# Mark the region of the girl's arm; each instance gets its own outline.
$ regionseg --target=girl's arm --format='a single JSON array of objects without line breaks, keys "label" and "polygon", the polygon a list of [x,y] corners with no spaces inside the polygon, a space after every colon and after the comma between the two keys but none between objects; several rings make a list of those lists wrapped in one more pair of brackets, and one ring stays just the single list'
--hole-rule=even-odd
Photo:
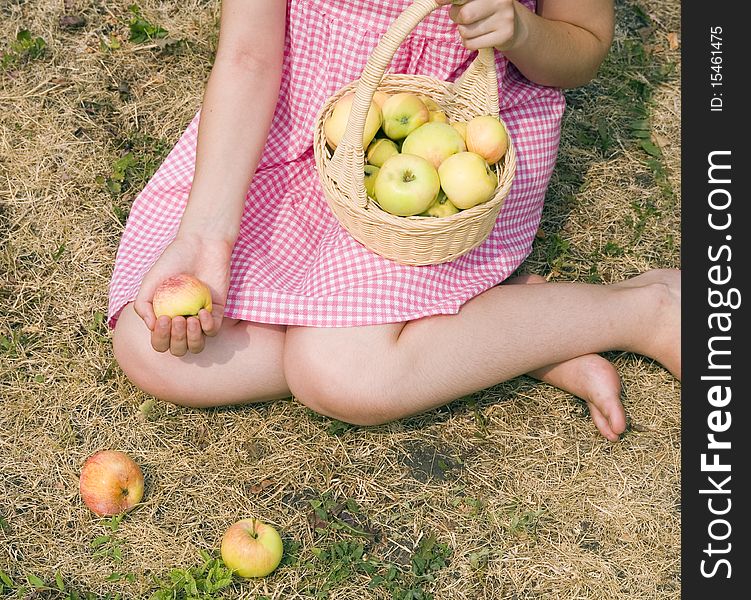
[{"label": "girl's arm", "polygon": [[458,29],[468,49],[474,50],[485,47],[497,47],[531,81],[543,85],[566,88],[584,85],[594,77],[612,42],[614,22],[613,0],[537,0],[537,13],[532,12],[515,0],[437,0],[440,5],[453,4],[450,10],[451,18],[459,25]]},{"label": "girl's arm", "polygon": [[179,234],[198,235],[233,244],[237,236],[247,190],[261,156],[278,99],[286,24],[286,3],[282,0],[223,0],[222,5],[219,41],[214,64],[205,90],[198,133],[195,175],[187,206],[181,224]]},{"label": "girl's arm", "polygon": [[[220,330],[229,284],[231,254],[238,234],[247,191],[262,154],[279,95],[286,25],[286,2],[282,0],[223,0],[218,48],[204,96],[198,133],[194,179],[177,235],[145,276],[134,303],[134,309],[151,331],[151,343],[155,350],[180,356],[188,352],[200,352],[204,346],[204,336],[215,336]],[[210,314],[203,309],[197,317],[155,317],[152,304],[154,290],[166,277],[187,271],[203,281],[210,287],[214,308]]]}]

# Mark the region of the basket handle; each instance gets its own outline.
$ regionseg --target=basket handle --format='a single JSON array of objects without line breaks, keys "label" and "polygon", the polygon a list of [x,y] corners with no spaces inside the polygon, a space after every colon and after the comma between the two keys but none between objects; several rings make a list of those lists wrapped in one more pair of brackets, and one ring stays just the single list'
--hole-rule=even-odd
[{"label": "basket handle", "polygon": [[[330,176],[348,197],[356,199],[358,205],[365,208],[369,202],[364,186],[364,150],[362,141],[366,118],[375,92],[383,77],[396,51],[413,29],[439,6],[434,0],[416,0],[399,15],[382,37],[370,56],[356,87],[355,95],[348,121],[342,138],[333,155],[328,167]],[[485,114],[499,116],[497,77],[495,66],[494,49],[482,48],[467,70],[453,84],[453,94],[468,103],[485,107]]]}]

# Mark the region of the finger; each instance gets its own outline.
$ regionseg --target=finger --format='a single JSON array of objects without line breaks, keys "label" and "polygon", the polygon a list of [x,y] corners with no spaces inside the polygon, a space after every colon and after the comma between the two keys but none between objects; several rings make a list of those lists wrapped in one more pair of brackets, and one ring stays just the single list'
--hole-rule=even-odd
[{"label": "finger", "polygon": [[187,320],[187,343],[188,349],[191,353],[196,354],[202,351],[205,345],[205,338],[202,329],[201,323],[199,319],[195,317],[189,317]]},{"label": "finger", "polygon": [[177,316],[172,319],[171,331],[169,347],[171,354],[178,357],[183,356],[187,353],[187,325],[185,317]]},{"label": "finger", "polygon": [[221,316],[218,316],[219,311],[217,310],[210,312],[205,309],[201,309],[198,314],[198,318],[203,332],[206,336],[212,337],[216,336],[219,331],[221,324]]},{"label": "finger", "polygon": [[153,306],[151,301],[153,297],[153,292],[149,293],[149,291],[142,286],[134,301],[134,309],[136,313],[145,323],[149,330],[153,331],[156,324],[157,319],[154,313]]},{"label": "finger", "polygon": [[156,320],[154,329],[152,330],[151,339],[151,346],[158,352],[164,352],[168,350],[170,345],[170,338],[171,322],[170,318],[166,316],[163,316]]}]

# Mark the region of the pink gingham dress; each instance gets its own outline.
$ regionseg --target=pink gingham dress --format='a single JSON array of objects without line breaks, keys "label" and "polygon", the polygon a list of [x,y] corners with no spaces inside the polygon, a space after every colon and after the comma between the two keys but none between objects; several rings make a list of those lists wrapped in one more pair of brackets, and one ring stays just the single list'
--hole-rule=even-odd
[{"label": "pink gingham dress", "polygon": [[[502,116],[515,143],[518,161],[515,181],[490,236],[481,246],[449,263],[429,266],[402,266],[366,250],[341,227],[326,204],[315,167],[312,145],[316,114],[331,94],[360,76],[368,57],[392,21],[410,4],[409,0],[289,0],[287,36],[280,96],[267,144],[246,198],[246,207],[231,263],[231,278],[225,313],[227,317],[263,323],[326,327],[345,327],[408,321],[430,315],[456,313],[466,301],[506,279],[528,255],[540,220],[545,192],[556,159],[564,100],[560,90],[529,83],[500,53],[496,53]],[[108,324],[113,327],[122,308],[135,298],[143,277],[174,237],[186,203],[193,176],[199,112],[133,204],[117,254],[109,292]],[[464,71],[476,54],[465,49],[445,7],[432,12],[401,45],[390,67],[393,72],[423,74],[452,81]],[[522,2],[534,11],[535,0]]]}]

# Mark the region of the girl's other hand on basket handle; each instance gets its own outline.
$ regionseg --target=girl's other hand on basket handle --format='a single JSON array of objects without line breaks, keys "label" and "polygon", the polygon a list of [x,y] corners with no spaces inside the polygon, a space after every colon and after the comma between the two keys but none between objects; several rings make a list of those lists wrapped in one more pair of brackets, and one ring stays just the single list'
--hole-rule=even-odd
[{"label": "girl's other hand on basket handle", "polygon": [[476,50],[483,48],[494,47],[502,51],[513,49],[525,35],[524,23],[519,12],[526,9],[515,0],[436,0],[439,5],[451,5],[449,12],[450,17],[458,26],[458,31],[463,41],[463,45],[470,50]]},{"label": "girl's other hand on basket handle", "polygon": [[[196,353],[203,351],[206,336],[213,337],[219,332],[223,316],[229,283],[229,269],[232,245],[223,240],[206,239],[195,235],[178,233],[177,237],[170,243],[145,277],[134,303],[134,309],[151,331],[151,344],[155,351],[162,352],[170,351],[174,356],[184,356],[187,352]],[[202,309],[197,316],[171,318],[163,315],[158,320],[154,313],[152,302],[155,290],[165,279],[180,273],[190,273],[205,283],[212,293],[212,312]]]}]

